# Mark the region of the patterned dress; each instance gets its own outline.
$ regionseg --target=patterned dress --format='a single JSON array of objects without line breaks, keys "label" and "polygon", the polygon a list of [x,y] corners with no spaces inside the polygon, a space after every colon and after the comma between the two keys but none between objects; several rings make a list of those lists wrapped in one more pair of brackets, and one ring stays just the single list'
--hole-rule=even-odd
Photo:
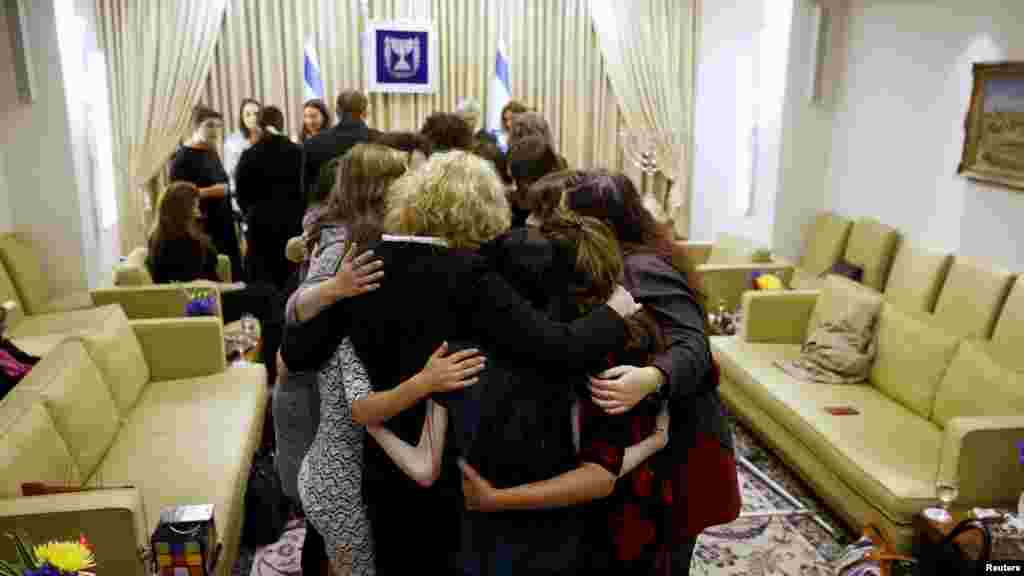
[{"label": "patterned dress", "polygon": [[[335,573],[356,576],[373,576],[375,572],[374,546],[361,488],[365,435],[365,429],[353,421],[351,411],[352,401],[367,397],[371,391],[369,378],[349,339],[345,338],[333,356],[317,375],[321,401],[319,429],[299,471],[298,487],[306,517],[323,537]],[[343,229],[331,227],[324,230],[319,251],[310,264],[309,274],[304,284],[308,286],[333,276],[342,261],[345,235]]]}]

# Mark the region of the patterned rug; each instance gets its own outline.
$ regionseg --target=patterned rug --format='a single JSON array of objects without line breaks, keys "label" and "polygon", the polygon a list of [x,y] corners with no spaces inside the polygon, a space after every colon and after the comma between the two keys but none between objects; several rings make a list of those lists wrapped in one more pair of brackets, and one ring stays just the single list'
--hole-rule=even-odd
[{"label": "patterned rug", "polygon": [[[827,530],[814,521],[811,515],[788,515],[743,517],[729,524],[706,530],[700,537],[691,569],[691,575],[742,576],[796,575],[805,576],[833,576],[832,562],[841,555],[845,546],[852,541],[851,534],[817,499],[809,489],[747,430],[734,420],[737,451],[823,521],[831,530]],[[794,506],[764,482],[741,466],[739,470],[744,512],[775,510],[794,510]]]},{"label": "patterned rug", "polygon": [[[706,530],[699,539],[691,570],[692,576],[834,576],[831,563],[840,556],[844,547],[852,541],[851,535],[813,495],[811,491],[746,429],[734,421],[737,451],[775,482],[783,487],[831,528],[831,532],[823,528],[808,515],[784,515],[741,518],[729,524]],[[301,521],[291,521],[278,542],[257,550],[242,550],[232,576],[300,576],[301,543],[306,531]],[[741,466],[739,470],[744,512],[775,510],[794,510],[793,505],[774,491],[771,487]]]}]

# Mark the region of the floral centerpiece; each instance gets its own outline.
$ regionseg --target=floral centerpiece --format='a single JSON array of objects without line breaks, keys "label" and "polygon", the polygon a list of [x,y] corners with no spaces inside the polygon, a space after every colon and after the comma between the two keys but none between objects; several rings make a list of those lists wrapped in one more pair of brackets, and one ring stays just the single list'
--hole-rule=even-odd
[{"label": "floral centerpiece", "polygon": [[196,316],[213,316],[218,314],[217,305],[218,301],[214,288],[202,285],[191,284],[183,286],[188,299],[185,312],[187,316],[191,317]]},{"label": "floral centerpiece", "polygon": [[95,561],[92,547],[83,535],[78,541],[54,541],[33,547],[27,546],[19,536],[7,535],[14,541],[18,556],[18,561],[14,563],[0,560],[0,576],[94,576],[90,569],[95,568]]}]

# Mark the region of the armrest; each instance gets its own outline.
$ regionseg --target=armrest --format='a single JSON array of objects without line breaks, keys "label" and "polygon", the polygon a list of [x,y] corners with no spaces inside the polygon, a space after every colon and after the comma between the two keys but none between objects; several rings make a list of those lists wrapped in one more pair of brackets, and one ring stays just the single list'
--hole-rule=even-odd
[{"label": "armrest", "polygon": [[215,317],[196,317],[171,319],[137,320],[131,322],[150,370],[150,382],[206,376],[223,372],[226,368],[226,357],[222,321]]},{"label": "armrest", "polygon": [[806,337],[806,329],[820,291],[747,291],[742,298],[742,323],[740,331],[745,341],[750,342],[793,344],[802,344]]},{"label": "armrest", "polygon": [[74,292],[61,297],[50,300],[45,306],[42,313],[56,313],[94,308],[96,305],[90,293],[82,291],[83,292]]},{"label": "armrest", "polygon": [[[142,576],[148,573],[139,553],[139,547],[146,547],[149,539],[149,527],[139,491],[134,488],[120,488],[0,500],[0,533],[13,533],[28,534],[36,544],[51,540],[59,540],[84,534],[95,548],[97,565],[106,573]],[[0,558],[15,559],[13,542],[3,537],[0,541]]]},{"label": "armrest", "polygon": [[1024,468],[1019,461],[1017,444],[1024,436],[1024,415],[980,417],[957,417],[950,420],[945,427],[940,466],[937,479],[956,480],[959,490],[958,502],[970,505],[996,505],[1016,502],[1024,485]]},{"label": "armrest", "polygon": [[227,255],[219,254],[218,257],[216,272],[217,270],[217,275],[221,282],[228,283],[232,283],[232,268],[230,259]]},{"label": "armrest", "polygon": [[[188,298],[181,284],[153,284],[155,285],[128,286],[91,290],[92,298],[96,306],[111,304],[119,304],[125,312],[126,316],[131,320],[184,317]],[[217,283],[208,283],[203,287],[209,287],[214,294],[219,311],[220,295]]]},{"label": "armrest", "polygon": [[676,244],[684,248],[688,257],[695,267],[707,262],[713,247],[713,242],[707,241],[677,241]]},{"label": "armrest", "polygon": [[741,298],[744,292],[751,290],[751,275],[755,272],[771,273],[779,276],[785,286],[792,276],[793,268],[787,264],[767,263],[718,264],[704,264],[696,267],[696,271],[702,280],[705,292],[708,297],[708,304],[713,310],[721,299],[728,310],[735,310],[741,303]]}]

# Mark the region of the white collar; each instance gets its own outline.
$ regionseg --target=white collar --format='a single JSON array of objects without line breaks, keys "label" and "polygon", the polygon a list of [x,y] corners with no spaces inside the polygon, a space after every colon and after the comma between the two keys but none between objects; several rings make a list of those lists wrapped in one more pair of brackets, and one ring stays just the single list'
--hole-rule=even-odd
[{"label": "white collar", "polygon": [[396,235],[384,234],[382,237],[382,241],[389,242],[406,242],[427,244],[445,247],[449,246],[448,241],[442,238],[426,236],[418,236]]}]

